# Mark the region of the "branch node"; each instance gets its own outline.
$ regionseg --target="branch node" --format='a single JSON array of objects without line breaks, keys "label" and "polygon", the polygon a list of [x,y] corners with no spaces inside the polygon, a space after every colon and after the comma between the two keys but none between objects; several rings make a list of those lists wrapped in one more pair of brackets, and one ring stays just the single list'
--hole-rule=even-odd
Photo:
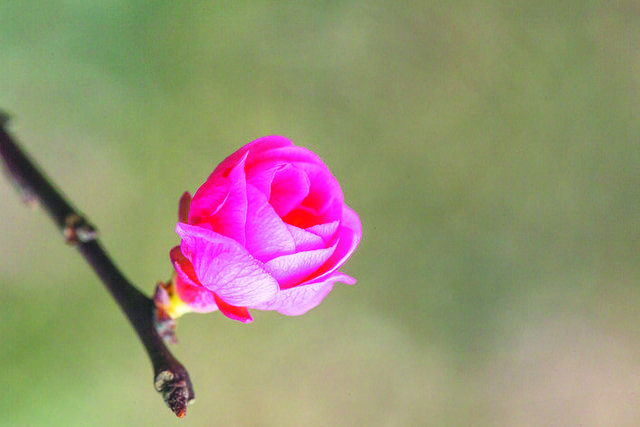
[{"label": "branch node", "polygon": [[74,245],[80,243],[85,243],[94,240],[98,237],[98,230],[84,218],[76,213],[71,213],[65,218],[65,222],[63,230],[63,233],[66,243]]}]

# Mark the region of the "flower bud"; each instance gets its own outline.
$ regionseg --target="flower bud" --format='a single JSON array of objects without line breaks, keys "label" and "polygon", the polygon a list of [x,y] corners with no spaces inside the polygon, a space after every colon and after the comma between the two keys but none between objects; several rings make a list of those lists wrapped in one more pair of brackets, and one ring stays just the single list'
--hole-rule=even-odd
[{"label": "flower bud", "polygon": [[248,309],[275,310],[286,315],[299,315],[318,305],[331,290],[337,281],[353,285],[356,280],[338,271],[358,246],[362,232],[359,216],[344,203],[342,191],[336,179],[318,156],[280,136],[268,136],[254,141],[238,150],[223,161],[191,198],[187,192],[181,199],[176,230],[182,243],[171,250],[170,257],[175,269],[174,279],[167,285],[168,298],[164,298],[165,309],[170,316],[176,317],[186,311],[205,312],[219,310],[227,317],[247,323],[253,320]]}]

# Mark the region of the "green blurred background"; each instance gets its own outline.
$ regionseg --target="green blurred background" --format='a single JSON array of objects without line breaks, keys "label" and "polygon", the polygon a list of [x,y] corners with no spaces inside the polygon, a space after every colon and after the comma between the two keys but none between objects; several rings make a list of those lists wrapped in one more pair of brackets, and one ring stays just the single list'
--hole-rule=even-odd
[{"label": "green blurred background", "polygon": [[174,418],[153,388],[150,364],[134,333],[102,285],[41,211],[26,209],[6,179],[0,180],[0,364],[0,425],[57,426],[79,425],[414,426],[640,426],[640,8],[637,1],[455,1],[281,1],[28,1],[0,3],[0,107],[12,113],[11,130],[65,192],[99,226],[104,243],[126,274],[148,294],[171,273],[168,250],[179,242],[174,230],[178,199],[184,190],[194,191],[220,160],[243,144],[263,135],[280,134],[320,154],[340,181],[347,201],[360,215],[365,229],[362,244],[344,270],[358,279],[356,286],[338,285],[319,307],[298,318],[254,311],[254,323],[245,326],[216,314],[187,316],[179,321],[176,355],[190,370],[198,398],[183,421]]}]

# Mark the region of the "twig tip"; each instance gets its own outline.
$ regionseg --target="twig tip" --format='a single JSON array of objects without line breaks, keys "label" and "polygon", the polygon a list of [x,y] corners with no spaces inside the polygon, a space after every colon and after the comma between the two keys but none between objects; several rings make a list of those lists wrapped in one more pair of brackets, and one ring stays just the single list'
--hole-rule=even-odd
[{"label": "twig tip", "polygon": [[155,386],[157,391],[161,393],[168,407],[175,413],[177,417],[182,418],[186,415],[187,406],[194,401],[193,392],[188,377],[184,379],[179,376],[174,375],[171,371],[166,370],[160,372],[156,377]]}]

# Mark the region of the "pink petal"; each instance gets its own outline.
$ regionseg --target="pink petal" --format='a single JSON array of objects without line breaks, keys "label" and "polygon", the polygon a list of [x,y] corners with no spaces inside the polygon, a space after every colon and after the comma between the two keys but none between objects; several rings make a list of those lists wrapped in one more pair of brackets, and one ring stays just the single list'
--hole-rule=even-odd
[{"label": "pink petal", "polygon": [[296,207],[302,203],[304,199],[308,196],[311,183],[305,171],[297,166],[279,161],[272,160],[262,162],[247,170],[247,182],[252,185],[269,198],[269,202],[275,209],[279,216],[284,216]]},{"label": "pink petal", "polygon": [[210,224],[215,232],[234,239],[244,245],[245,240],[245,227],[247,211],[246,178],[244,169],[247,152],[238,162],[229,172],[228,177],[214,174],[198,189],[191,203],[189,219],[189,224],[197,224],[203,222]]},{"label": "pink petal", "polygon": [[[258,162],[276,162],[282,164],[292,164],[317,165],[321,165],[325,167],[323,162],[318,155],[303,147],[295,146],[291,142],[289,145],[276,146],[276,144],[271,145],[269,149],[256,154],[255,158],[260,160]],[[254,166],[253,160],[247,163],[249,168]],[[284,138],[279,137],[286,141],[289,141]],[[259,140],[253,141],[258,143]]]},{"label": "pink petal", "polygon": [[278,290],[278,283],[264,268],[262,264],[251,256],[247,250],[234,240],[217,233],[201,227],[186,224],[178,223],[175,229],[182,239],[181,252],[191,261],[200,284],[214,293],[227,304],[235,306],[247,306],[269,300],[274,297]]},{"label": "pink petal", "polygon": [[181,300],[188,304],[194,311],[202,313],[214,311],[218,308],[215,302],[213,293],[198,283],[192,266],[188,259],[181,253],[179,245],[171,250],[170,255],[176,274],[176,290]]},{"label": "pink petal", "polygon": [[281,290],[297,285],[316,271],[326,262],[336,249],[334,245],[333,247],[310,251],[305,251],[289,255],[286,255],[275,258],[265,264],[265,267],[278,282]]},{"label": "pink petal", "polygon": [[221,300],[218,296],[214,294],[215,301],[223,314],[230,319],[239,321],[243,323],[249,323],[253,320],[249,312],[246,307],[239,307],[230,305]]},{"label": "pink petal", "polygon": [[170,258],[173,264],[178,275],[182,277],[186,282],[195,284],[199,284],[193,266],[189,260],[185,257],[180,248],[180,246],[176,246],[170,250]]},{"label": "pink petal", "polygon": [[[327,244],[323,238],[317,234],[310,232],[310,229],[304,230],[294,226],[286,224],[288,230],[294,241],[296,252],[312,250],[325,248]],[[336,221],[336,228],[339,223]]]},{"label": "pink petal", "polygon": [[328,261],[314,273],[314,275],[306,282],[313,282],[322,281],[329,277],[344,264],[355,250],[359,243],[362,235],[362,229],[360,220],[357,214],[344,204],[343,209],[343,217],[339,230],[338,245],[335,251]]},{"label": "pink petal", "polygon": [[332,243],[336,236],[337,231],[340,226],[340,220],[336,220],[328,223],[315,225],[305,230],[316,235],[320,237],[324,242],[326,246]]},{"label": "pink petal", "polygon": [[292,165],[286,165],[277,171],[271,184],[269,202],[272,205],[279,216],[283,217],[303,202],[309,193],[311,183],[306,173],[302,170]]},{"label": "pink petal", "polygon": [[280,291],[275,299],[266,303],[254,307],[254,308],[264,310],[276,310],[281,313],[287,315],[300,315],[317,306],[328,294],[332,289],[335,282],[340,281],[350,284],[356,283],[353,279],[348,276],[341,273],[334,273],[333,275],[326,277],[324,281],[311,283],[307,285],[298,286]]},{"label": "pink petal", "polygon": [[[343,205],[342,219],[341,223],[341,227],[348,228],[352,230],[355,237],[355,240],[353,248],[355,250],[362,237],[362,225],[359,217],[357,213],[346,205]],[[353,251],[349,252],[352,253]]]},{"label": "pink petal", "polygon": [[320,219],[317,215],[315,210],[304,206],[299,206],[290,212],[282,218],[285,223],[301,228],[307,228],[322,221]]},{"label": "pink petal", "polygon": [[319,171],[316,168],[315,172],[308,172],[311,185],[308,196],[296,207],[283,217],[284,221],[290,224],[298,226],[301,228],[308,228],[314,225],[331,222],[340,219],[342,214],[343,196],[339,186],[336,181],[330,173],[314,173]]},{"label": "pink petal", "polygon": [[203,313],[212,312],[218,309],[218,307],[214,300],[215,294],[204,287],[185,282],[181,276],[180,278],[176,279],[176,290],[181,300],[191,307],[194,312]]},{"label": "pink petal", "polygon": [[257,190],[266,195],[270,195],[271,187],[275,175],[279,169],[283,168],[286,165],[280,164],[274,164],[270,163],[268,164],[260,164],[253,168],[247,171],[247,183],[254,186]]},{"label": "pink petal", "polygon": [[[300,166],[303,167],[311,183],[311,187],[309,192],[309,196],[304,200],[303,205],[314,209],[320,215],[325,215],[336,205],[341,206],[343,203],[343,194],[338,182],[328,169],[324,164],[318,165],[303,165]],[[339,211],[332,219],[336,219],[340,217]]]},{"label": "pink petal", "polygon": [[293,143],[289,140],[283,137],[274,135],[260,138],[242,147],[228,157],[216,167],[213,173],[219,173],[223,174],[237,164],[244,155],[248,152],[250,152],[246,164],[247,168],[252,168],[257,161],[262,161],[263,153],[270,150],[286,147],[293,146]]},{"label": "pink petal", "polygon": [[294,253],[295,249],[295,243],[285,224],[273,208],[268,202],[266,196],[251,185],[247,185],[248,209],[246,223],[246,248],[252,256],[261,261],[265,262],[277,256]]},{"label": "pink petal", "polygon": [[229,194],[231,183],[228,178],[218,175],[212,175],[207,180],[196,192],[191,201],[189,211],[188,223],[193,224],[197,224],[209,219],[219,211],[226,202]]}]

